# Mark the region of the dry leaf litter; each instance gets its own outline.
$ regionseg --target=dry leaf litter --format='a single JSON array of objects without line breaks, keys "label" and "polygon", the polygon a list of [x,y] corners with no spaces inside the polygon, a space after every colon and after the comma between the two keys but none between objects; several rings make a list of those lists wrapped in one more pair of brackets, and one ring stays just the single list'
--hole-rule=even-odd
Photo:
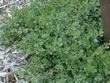
[{"label": "dry leaf litter", "polygon": [[[25,58],[26,58],[26,56],[22,51],[18,51],[18,50],[13,51],[11,47],[5,48],[2,44],[2,42],[0,42],[0,83],[29,83],[29,82],[22,80],[24,79],[20,80],[19,80],[17,76],[12,72],[14,72],[20,69],[22,69],[22,68],[27,62]],[[11,7],[15,6],[19,9],[20,9],[29,5],[29,1],[25,0],[0,0],[0,33],[2,33],[3,23],[4,25],[3,20],[5,16],[11,16]]]}]

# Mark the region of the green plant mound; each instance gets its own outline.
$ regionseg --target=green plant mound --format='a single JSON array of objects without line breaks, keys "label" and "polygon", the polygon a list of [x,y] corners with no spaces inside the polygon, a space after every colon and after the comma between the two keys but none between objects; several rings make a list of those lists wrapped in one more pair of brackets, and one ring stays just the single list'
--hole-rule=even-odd
[{"label": "green plant mound", "polygon": [[21,49],[26,53],[30,55],[29,62],[29,63],[26,67],[26,72],[30,72],[32,76],[33,80],[33,82],[31,83],[36,83],[36,80],[38,81],[37,83],[106,83],[110,83],[110,53],[103,50],[104,45],[100,45],[100,43],[96,41],[97,36],[102,35],[103,33],[101,20],[99,2],[96,0],[40,0],[42,1],[37,1],[32,3],[30,7],[24,8],[20,10],[14,9],[12,14],[12,18],[9,18],[4,28],[4,32],[2,36],[2,40],[3,40],[5,45],[8,46],[12,45],[17,47],[17,48]]}]

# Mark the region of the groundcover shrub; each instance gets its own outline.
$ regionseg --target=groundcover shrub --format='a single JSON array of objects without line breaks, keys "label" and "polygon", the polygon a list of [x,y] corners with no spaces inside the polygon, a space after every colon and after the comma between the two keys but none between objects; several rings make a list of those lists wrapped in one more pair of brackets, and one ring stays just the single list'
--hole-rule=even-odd
[{"label": "groundcover shrub", "polygon": [[31,57],[28,58],[29,62],[26,66],[25,71],[27,73],[29,72],[32,78],[32,83],[110,83],[110,55],[109,51],[104,51],[103,48],[107,46],[107,44],[103,44],[96,38],[103,35],[103,32],[101,19],[99,2],[96,0],[37,0],[33,2],[32,2],[31,6],[19,10],[15,8],[14,8],[12,13],[12,17],[8,18],[7,22],[3,30],[2,40],[4,41],[3,44],[7,46],[11,46],[11,45],[17,48],[21,49]]}]

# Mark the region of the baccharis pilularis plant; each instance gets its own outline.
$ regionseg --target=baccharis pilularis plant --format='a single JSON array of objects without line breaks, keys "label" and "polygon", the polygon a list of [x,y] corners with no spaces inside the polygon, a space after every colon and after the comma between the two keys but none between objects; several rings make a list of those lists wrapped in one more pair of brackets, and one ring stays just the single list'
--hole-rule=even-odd
[{"label": "baccharis pilularis plant", "polygon": [[103,31],[102,26],[100,11],[100,5],[98,1],[99,0],[40,0],[32,2],[31,6],[19,10],[15,8],[14,7],[12,14],[12,18],[9,18],[4,28],[2,38],[3,41],[6,46],[14,45],[17,48],[21,49],[26,53],[32,56],[29,60],[29,64],[27,64],[26,68],[26,72],[30,72],[32,76],[33,82],[34,83],[38,82],[43,83],[105,83],[110,82],[110,53],[103,50],[104,45],[100,45],[100,43],[93,41],[98,37],[96,36],[102,35]]}]

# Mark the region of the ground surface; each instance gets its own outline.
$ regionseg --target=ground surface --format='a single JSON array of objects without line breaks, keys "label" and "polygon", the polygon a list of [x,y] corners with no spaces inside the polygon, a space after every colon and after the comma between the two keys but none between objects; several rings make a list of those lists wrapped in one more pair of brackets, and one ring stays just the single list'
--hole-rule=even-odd
[{"label": "ground surface", "polygon": [[[14,82],[13,83],[26,83],[26,82],[22,80],[22,81],[19,80],[16,75],[13,74],[12,76],[12,74],[14,71],[18,71],[17,70],[22,68],[27,62],[25,59],[26,57],[23,56],[25,55],[21,52],[16,50],[14,52],[11,48],[11,47],[6,48],[3,46],[1,40],[0,43],[0,79],[1,77],[0,83],[9,83],[9,79],[10,81],[9,77],[8,79],[6,79],[8,74],[10,76],[11,74],[11,79],[10,83],[13,79]],[[2,33],[3,23],[4,25],[3,21],[4,17],[8,15],[9,16],[11,16],[10,11],[11,13],[11,7],[14,6],[15,6],[20,9],[21,8],[25,7],[27,4],[26,0],[0,0],[0,33]]]}]

